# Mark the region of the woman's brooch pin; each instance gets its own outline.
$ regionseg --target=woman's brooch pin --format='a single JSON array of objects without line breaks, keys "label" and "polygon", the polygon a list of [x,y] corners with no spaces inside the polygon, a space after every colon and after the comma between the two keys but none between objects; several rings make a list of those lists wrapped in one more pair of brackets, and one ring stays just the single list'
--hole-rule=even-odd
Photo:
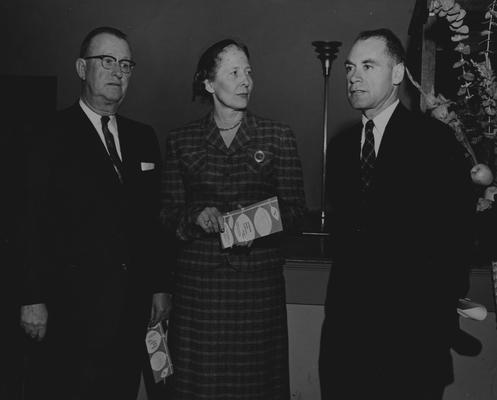
[{"label": "woman's brooch pin", "polygon": [[257,150],[254,154],[254,158],[257,163],[262,163],[264,161],[265,157],[265,153],[261,150]]}]

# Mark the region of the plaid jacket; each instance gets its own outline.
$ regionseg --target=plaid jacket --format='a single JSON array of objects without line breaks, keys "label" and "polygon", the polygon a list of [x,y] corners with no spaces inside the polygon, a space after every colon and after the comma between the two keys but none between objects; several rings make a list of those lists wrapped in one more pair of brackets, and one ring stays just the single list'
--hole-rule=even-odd
[{"label": "plaid jacket", "polygon": [[167,138],[166,153],[162,182],[162,204],[161,219],[167,230],[174,231],[182,243],[178,259],[178,268],[198,269],[215,268],[221,265],[230,265],[233,269],[252,270],[280,267],[284,261],[277,246],[281,235],[273,235],[255,240],[251,248],[241,247],[222,250],[218,234],[207,234],[194,223],[198,215],[205,207],[217,207],[220,213],[238,209],[238,205],[246,206],[273,196],[278,196],[284,231],[295,229],[305,210],[305,204],[301,164],[297,151],[295,136],[287,125],[261,118],[247,112],[237,133],[228,149],[217,129],[211,114],[182,128],[170,132]]}]

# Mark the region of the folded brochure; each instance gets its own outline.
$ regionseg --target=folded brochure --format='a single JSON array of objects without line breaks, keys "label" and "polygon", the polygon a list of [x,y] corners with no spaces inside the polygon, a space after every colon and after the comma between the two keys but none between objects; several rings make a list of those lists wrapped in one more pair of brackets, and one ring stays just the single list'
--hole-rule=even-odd
[{"label": "folded brochure", "polygon": [[283,230],[278,201],[277,197],[275,196],[243,208],[231,211],[222,215],[224,222],[224,232],[220,233],[222,248],[228,248],[233,246],[234,244],[246,242],[278,232]]},{"label": "folded brochure", "polygon": [[173,368],[169,351],[167,345],[166,338],[161,323],[159,323],[152,327],[149,327],[145,339],[147,350],[149,354],[151,366],[155,382],[157,383],[173,373]]}]

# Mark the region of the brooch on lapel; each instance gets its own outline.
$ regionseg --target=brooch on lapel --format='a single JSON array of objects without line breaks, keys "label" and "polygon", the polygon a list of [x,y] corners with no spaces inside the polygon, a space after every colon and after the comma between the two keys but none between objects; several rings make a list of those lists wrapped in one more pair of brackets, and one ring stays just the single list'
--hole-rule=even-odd
[{"label": "brooch on lapel", "polygon": [[254,154],[254,158],[257,163],[262,163],[264,161],[265,157],[265,153],[261,150],[257,150]]}]

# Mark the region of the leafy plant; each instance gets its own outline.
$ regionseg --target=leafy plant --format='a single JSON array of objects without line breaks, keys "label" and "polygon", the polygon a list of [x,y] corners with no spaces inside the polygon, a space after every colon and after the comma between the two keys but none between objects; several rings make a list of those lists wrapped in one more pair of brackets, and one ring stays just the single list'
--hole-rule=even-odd
[{"label": "leafy plant", "polygon": [[[470,29],[464,22],[467,12],[454,0],[432,0],[429,9],[430,14],[446,19],[451,33],[451,41],[456,45],[453,49],[459,57],[452,67],[458,71],[457,83],[458,87],[457,93],[454,99],[448,99],[441,93],[435,94],[433,89],[430,93],[424,92],[420,85],[415,81],[408,70],[407,75],[411,81],[424,97],[427,107],[432,116],[451,126],[472,162],[471,176],[474,182],[485,188],[483,194],[478,203],[478,211],[491,207],[494,200],[494,195],[497,191],[497,183],[492,172],[495,167],[495,161],[497,134],[497,82],[492,63],[495,28],[497,24],[497,0],[490,1],[485,12],[482,23],[483,29],[478,33],[481,39],[476,45],[477,49],[472,49],[470,41]],[[486,164],[492,164],[492,168]]]}]

